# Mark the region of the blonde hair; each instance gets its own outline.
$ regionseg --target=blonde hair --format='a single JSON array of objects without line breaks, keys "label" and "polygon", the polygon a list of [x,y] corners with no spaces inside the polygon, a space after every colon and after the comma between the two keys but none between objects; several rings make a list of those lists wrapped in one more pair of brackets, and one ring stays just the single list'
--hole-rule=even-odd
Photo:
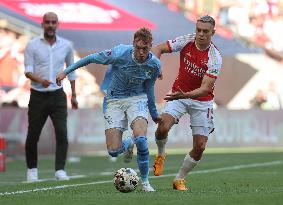
[{"label": "blonde hair", "polygon": [[151,43],[153,40],[152,34],[150,29],[146,28],[147,27],[143,27],[141,28],[135,32],[134,37],[134,41],[138,40],[142,40],[145,43]]}]

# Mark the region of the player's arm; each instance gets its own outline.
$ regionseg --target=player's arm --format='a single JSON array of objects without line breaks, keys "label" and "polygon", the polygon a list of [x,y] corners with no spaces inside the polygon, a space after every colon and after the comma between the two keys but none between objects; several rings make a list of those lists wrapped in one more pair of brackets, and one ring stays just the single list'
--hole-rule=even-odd
[{"label": "player's arm", "polygon": [[155,46],[151,49],[154,54],[160,59],[161,55],[165,53],[171,53],[172,51],[168,43],[169,42],[164,42]]},{"label": "player's arm", "polygon": [[114,63],[115,59],[113,55],[111,55],[110,51],[102,51],[104,52],[96,53],[92,54],[85,57],[81,59],[75,63],[67,67],[64,71],[65,74],[67,75],[77,69],[81,67],[83,67],[87,65],[92,63],[99,64],[103,64],[105,65]]},{"label": "player's arm", "polygon": [[[158,45],[153,47],[151,50],[154,54],[156,56],[160,59],[161,55],[165,53],[170,53],[172,52],[170,47],[168,43],[169,42],[165,42],[163,43],[162,43]],[[163,78],[163,76],[162,71],[161,71],[158,77],[161,81]]]},{"label": "player's arm", "polygon": [[180,36],[172,40],[167,40],[167,41],[160,44],[152,48],[152,52],[159,58],[160,58],[162,54],[166,53],[177,52],[181,51],[187,43],[194,40],[195,38],[195,34],[189,34],[181,36]]},{"label": "player's arm", "polygon": [[154,87],[157,78],[159,74],[160,73],[156,73],[153,77],[145,82],[145,87],[148,100],[148,108],[153,121],[156,123],[158,123],[161,119],[158,114],[155,102]]},{"label": "player's arm", "polygon": [[183,92],[180,88],[178,91],[171,94],[167,94],[165,98],[164,99],[169,101],[178,99],[191,98],[204,97],[208,95],[209,93],[213,91],[213,88],[215,84],[216,78],[206,75],[205,75],[203,79],[200,87],[196,89],[189,92]]},{"label": "player's arm", "polygon": [[38,76],[34,74],[34,49],[33,49],[31,44],[30,43],[26,46],[24,54],[25,75],[26,77],[32,81],[36,82],[40,84],[44,87],[47,88],[52,82],[48,80],[41,78]]},{"label": "player's arm", "polygon": [[115,61],[115,56],[112,51],[113,50],[107,50],[105,51],[91,54],[81,59],[75,63],[67,67],[64,71],[57,75],[56,80],[57,84],[60,85],[62,80],[69,74],[75,70],[81,67],[83,67],[89,64],[93,63],[98,64],[102,64],[106,65],[109,64],[113,64]]}]

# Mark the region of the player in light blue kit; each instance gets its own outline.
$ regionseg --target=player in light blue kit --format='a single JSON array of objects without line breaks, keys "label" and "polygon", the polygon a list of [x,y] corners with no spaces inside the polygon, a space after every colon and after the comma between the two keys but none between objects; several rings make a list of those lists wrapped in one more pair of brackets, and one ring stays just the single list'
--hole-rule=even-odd
[{"label": "player in light blue kit", "polygon": [[150,50],[152,46],[152,33],[146,28],[140,28],[134,35],[133,45],[119,45],[109,50],[92,54],[78,61],[67,68],[57,76],[56,80],[58,84],[70,73],[78,68],[92,63],[110,65],[112,69],[110,81],[106,93],[106,107],[104,115],[105,121],[105,128],[106,142],[109,155],[115,157],[124,152],[127,158],[132,158],[133,143],[130,137],[122,141],[122,134],[128,127],[128,122],[133,131],[134,141],[137,148],[137,162],[140,172],[142,186],[142,190],[147,191],[155,191],[150,184],[148,180],[149,170],[149,156],[148,145],[146,136],[148,123],[148,109],[154,122],[157,123],[161,121],[155,105],[154,86],[156,80],[160,73],[160,61]]}]

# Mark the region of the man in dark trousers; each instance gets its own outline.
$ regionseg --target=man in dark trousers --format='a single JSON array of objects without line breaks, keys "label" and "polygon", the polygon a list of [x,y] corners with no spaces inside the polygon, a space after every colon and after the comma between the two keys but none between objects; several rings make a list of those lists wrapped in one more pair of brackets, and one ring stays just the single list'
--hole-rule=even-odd
[{"label": "man in dark trousers", "polygon": [[[25,146],[27,169],[27,182],[33,182],[38,180],[38,174],[37,163],[38,159],[37,146],[41,131],[49,115],[55,127],[56,141],[55,176],[57,180],[70,180],[64,169],[66,160],[68,146],[67,131],[67,106],[66,95],[61,84],[59,87],[56,83],[56,75],[64,69],[64,63],[67,66],[71,65],[74,61],[74,59],[72,43],[56,35],[56,31],[58,27],[58,18],[56,14],[52,12],[44,13],[42,24],[43,34],[31,40],[28,44],[25,50],[25,76],[31,80],[31,93],[28,108],[28,132]],[[76,98],[75,81],[76,77],[75,73],[71,73],[68,77],[71,85],[72,95],[71,100],[72,108],[77,110],[78,106]]]}]

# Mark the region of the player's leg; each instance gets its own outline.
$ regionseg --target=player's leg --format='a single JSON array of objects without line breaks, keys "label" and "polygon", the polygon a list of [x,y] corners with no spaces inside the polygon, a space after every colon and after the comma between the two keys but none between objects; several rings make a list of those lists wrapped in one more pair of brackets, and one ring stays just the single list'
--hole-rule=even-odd
[{"label": "player's leg", "polygon": [[[107,105],[107,100],[105,96],[103,99],[103,100],[102,106],[103,114],[105,114]],[[113,157],[109,155],[109,161],[112,162],[116,162],[117,161],[117,157]]]},{"label": "player's leg", "polygon": [[186,113],[186,110],[184,104],[179,100],[174,100],[176,101],[167,102],[165,106],[163,114],[161,114],[162,119],[162,123],[159,123],[155,134],[157,149],[158,147],[158,153],[155,158],[155,161],[153,167],[155,177],[156,176],[158,176],[162,174],[164,169],[165,156],[166,154],[165,150],[165,146],[168,140],[168,133],[172,127],[172,126],[178,122],[182,115]]},{"label": "player's leg", "polygon": [[[173,188],[179,190],[187,190],[186,186],[185,185],[185,179],[189,172],[191,172],[193,169],[199,162],[202,156],[202,154],[205,149],[208,138],[207,136],[203,135],[202,135],[197,134],[193,135],[193,147],[189,154],[186,155],[182,164],[176,176],[173,184]],[[198,129],[210,129],[208,128],[198,127]]]},{"label": "player's leg", "polygon": [[155,191],[151,186],[148,179],[149,171],[149,152],[146,134],[148,123],[147,125],[147,120],[143,118],[137,118],[132,124],[133,133],[134,137],[134,141],[136,145],[137,149],[137,163],[140,171],[140,175],[142,184],[142,190],[147,191]]},{"label": "player's leg", "polygon": [[147,97],[145,96],[137,96],[139,97],[134,97],[129,100],[128,108],[127,113],[130,124],[133,131],[134,142],[135,142],[137,149],[137,163],[140,171],[140,175],[142,187],[143,192],[144,191],[155,191],[151,186],[148,179],[149,171],[149,154],[147,138],[146,136],[147,132],[148,123],[147,118],[148,118]]},{"label": "player's leg", "polygon": [[122,136],[123,132],[119,129],[115,128],[110,128],[106,130],[105,131],[106,141],[107,151],[108,149],[108,154],[112,157],[116,157],[125,151],[125,147],[122,143]]},{"label": "player's leg", "polygon": [[177,174],[173,183],[173,188],[179,190],[187,190],[186,186],[185,185],[185,178],[194,168],[199,162],[206,147],[206,146],[208,139],[209,134],[214,130],[213,122],[212,111],[211,109],[200,109],[190,108],[189,111],[191,123],[191,127],[193,136],[193,147],[189,154],[186,155],[182,164]]},{"label": "player's leg", "polygon": [[161,114],[162,119],[162,123],[159,123],[157,129],[155,133],[155,139],[158,150],[158,154],[155,157],[155,159],[153,167],[154,175],[156,176],[160,176],[163,172],[164,168],[164,164],[166,155],[165,150],[165,146],[168,140],[168,133],[171,128],[175,123],[175,118],[171,115],[167,113],[162,113],[164,114]]},{"label": "player's leg", "polygon": [[122,140],[122,136],[123,132],[127,129],[127,124],[128,122],[126,118],[125,111],[123,103],[123,100],[118,99],[120,100],[110,100],[106,102],[105,112],[104,113],[105,123],[105,127],[106,143],[108,152],[111,157],[116,157],[121,154],[125,152],[133,143],[127,140]]}]

